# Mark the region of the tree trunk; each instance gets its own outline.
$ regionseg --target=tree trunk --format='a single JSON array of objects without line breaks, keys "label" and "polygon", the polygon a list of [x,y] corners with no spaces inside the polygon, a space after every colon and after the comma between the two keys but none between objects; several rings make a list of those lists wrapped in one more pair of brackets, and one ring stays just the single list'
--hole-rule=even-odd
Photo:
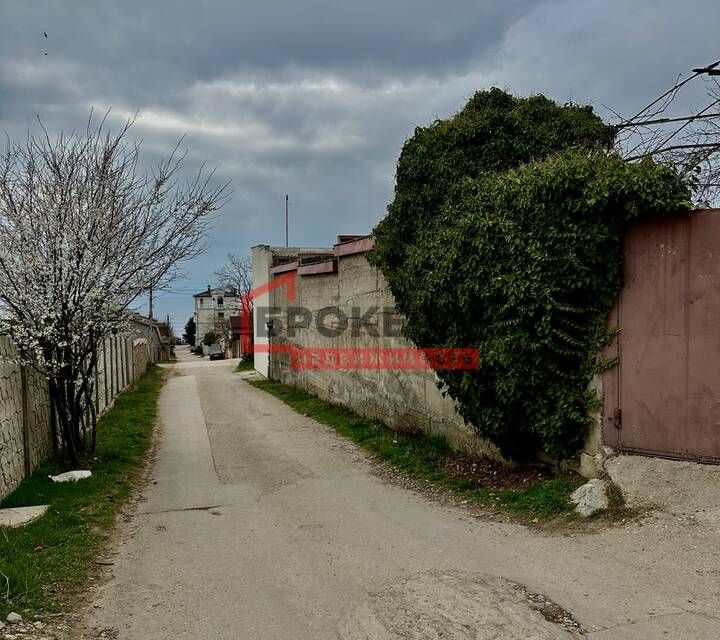
[{"label": "tree trunk", "polygon": [[63,380],[50,379],[50,391],[52,406],[55,412],[57,424],[62,441],[64,455],[72,465],[77,465],[78,461],[78,454],[77,441],[72,432],[73,428],[70,408],[67,406],[67,391]]}]

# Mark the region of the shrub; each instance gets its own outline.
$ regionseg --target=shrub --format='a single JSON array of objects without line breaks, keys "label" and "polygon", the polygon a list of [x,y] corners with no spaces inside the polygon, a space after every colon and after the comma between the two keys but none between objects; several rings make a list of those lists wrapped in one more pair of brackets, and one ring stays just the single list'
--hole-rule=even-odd
[{"label": "shrub", "polygon": [[217,334],[211,330],[206,333],[203,338],[203,344],[209,347],[217,342]]}]

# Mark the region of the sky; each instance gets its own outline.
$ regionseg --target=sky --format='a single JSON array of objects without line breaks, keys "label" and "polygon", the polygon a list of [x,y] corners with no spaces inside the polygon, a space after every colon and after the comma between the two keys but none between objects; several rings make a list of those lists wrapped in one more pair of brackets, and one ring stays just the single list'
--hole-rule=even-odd
[{"label": "sky", "polygon": [[[213,274],[229,253],[247,254],[254,244],[284,244],[284,197],[289,193],[291,245],[331,246],[339,234],[367,234],[382,217],[393,192],[395,165],[403,143],[417,127],[457,112],[475,91],[497,86],[519,95],[541,92],[562,103],[570,101],[592,104],[603,117],[632,115],[690,69],[720,59],[720,4],[715,0],[495,0],[363,0],[266,0],[262,2],[189,0],[0,0],[0,129],[13,140],[37,129],[37,115],[51,133],[83,128],[91,109],[110,112],[111,127],[138,113],[131,135],[143,140],[143,157],[148,166],[168,155],[181,137],[189,154],[185,168],[192,173],[202,164],[214,169],[217,181],[230,180],[232,194],[208,235],[206,253],[183,266],[187,277],[156,298],[156,317],[168,316],[179,330],[193,312],[192,294],[216,282]],[[673,108],[685,112],[702,102],[702,95],[691,90],[679,98]]]}]

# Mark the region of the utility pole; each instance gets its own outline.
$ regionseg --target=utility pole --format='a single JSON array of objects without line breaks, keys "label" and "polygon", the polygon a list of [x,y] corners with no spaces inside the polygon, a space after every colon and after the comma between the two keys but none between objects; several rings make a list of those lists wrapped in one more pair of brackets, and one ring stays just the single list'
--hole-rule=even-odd
[{"label": "utility pole", "polygon": [[290,195],[286,194],[285,201],[285,235],[286,247],[289,247],[288,230],[288,216],[289,196]]},{"label": "utility pole", "polygon": [[153,288],[152,285],[149,289],[149,308],[148,317],[151,321],[153,318]]}]

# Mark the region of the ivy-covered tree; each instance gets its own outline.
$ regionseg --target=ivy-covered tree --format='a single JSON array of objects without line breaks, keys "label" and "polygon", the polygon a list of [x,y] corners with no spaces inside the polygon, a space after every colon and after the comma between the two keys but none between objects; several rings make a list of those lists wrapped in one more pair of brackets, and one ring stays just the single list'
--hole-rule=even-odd
[{"label": "ivy-covered tree", "polygon": [[461,414],[509,457],[525,458],[542,449],[557,457],[571,457],[581,445],[590,422],[589,410],[595,399],[587,387],[598,366],[597,353],[606,335],[607,316],[622,283],[622,231],[630,220],[688,208],[690,197],[688,187],[670,166],[650,162],[628,163],[612,151],[613,130],[587,107],[557,104],[544,97],[517,98],[498,89],[477,93],[459,114],[417,130],[404,146],[397,167],[395,197],[375,231],[376,247],[371,259],[380,266],[406,320],[406,335],[421,347],[478,347],[481,367],[472,371],[438,371],[440,387],[456,400]]}]

